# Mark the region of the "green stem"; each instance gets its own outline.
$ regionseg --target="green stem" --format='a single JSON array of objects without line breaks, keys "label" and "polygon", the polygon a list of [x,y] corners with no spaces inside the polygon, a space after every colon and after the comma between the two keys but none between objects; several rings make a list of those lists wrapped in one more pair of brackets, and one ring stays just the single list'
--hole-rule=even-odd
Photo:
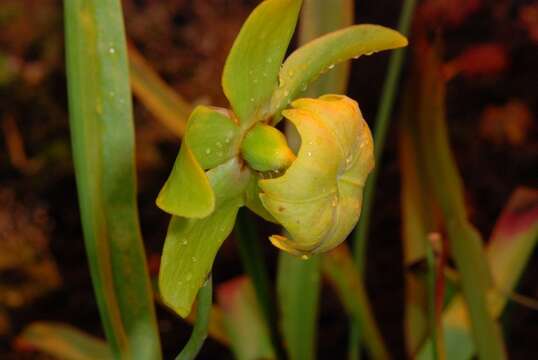
[{"label": "green stem", "polygon": [[[367,180],[363,197],[363,205],[360,219],[355,231],[353,247],[354,257],[357,264],[362,273],[365,271],[365,267],[368,235],[375,194],[375,189],[379,172],[384,147],[388,130],[398,84],[406,51],[405,49],[400,49],[394,51],[391,55],[388,68],[388,72],[384,83],[379,108],[375,122],[374,137],[374,149],[376,166]],[[405,0],[403,6],[400,16],[398,30],[404,35],[408,36],[414,10],[416,5],[416,0]],[[349,359],[360,359],[360,324],[357,320],[353,320],[351,324],[349,340]]]},{"label": "green stem", "polygon": [[258,232],[253,218],[249,215],[247,209],[241,208],[238,214],[235,227],[235,234],[240,255],[241,260],[246,272],[252,280],[258,303],[260,304],[265,320],[271,332],[271,339],[276,351],[279,351],[278,330],[275,321],[277,317],[276,308],[272,300],[270,282],[266,265],[262,250],[260,246]]},{"label": "green stem", "polygon": [[[364,271],[365,265],[365,258],[371,215],[375,193],[375,188],[379,172],[385,142],[390,123],[390,118],[395,100],[396,91],[399,81],[406,49],[400,49],[394,51],[391,55],[389,63],[388,72],[384,84],[378,112],[375,122],[374,137],[374,147],[376,166],[374,170],[370,175],[366,183],[363,200],[363,204],[361,216],[354,237],[354,256],[357,263],[361,270]],[[405,0],[400,17],[398,29],[402,34],[407,35],[409,31],[413,13],[416,4],[416,0]]]},{"label": "green stem", "polygon": [[339,296],[346,311],[359,325],[361,336],[368,351],[372,359],[390,359],[390,355],[379,330],[371,307],[368,299],[360,271],[354,262],[346,246],[341,246],[322,257],[322,265],[323,273],[331,283]]},{"label": "green stem", "polygon": [[210,275],[207,281],[200,289],[198,293],[197,300],[196,321],[191,336],[183,349],[176,358],[176,360],[191,360],[195,359],[203,345],[208,334],[209,323],[212,303],[212,280]]}]

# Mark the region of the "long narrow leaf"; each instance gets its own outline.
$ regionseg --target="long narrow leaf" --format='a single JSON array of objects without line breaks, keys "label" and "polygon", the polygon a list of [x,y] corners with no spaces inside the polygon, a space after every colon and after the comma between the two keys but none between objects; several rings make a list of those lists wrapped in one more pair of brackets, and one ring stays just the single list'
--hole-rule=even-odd
[{"label": "long narrow leaf", "polygon": [[271,286],[265,260],[260,245],[260,241],[254,219],[250,217],[245,208],[239,212],[236,223],[235,234],[238,244],[241,261],[245,269],[245,271],[252,280],[256,296],[266,324],[270,330],[271,339],[275,348],[278,346],[278,329],[276,323],[277,312],[273,299]]},{"label": "long narrow leaf", "polygon": [[137,214],[135,166],[134,161],[134,135],[125,38],[120,1],[114,0],[66,0],[65,4],[65,19],[70,120],[76,176],[84,236],[94,288],[107,339],[115,356],[121,358],[144,359],[161,357],[153,301]]},{"label": "long narrow leaf", "polygon": [[390,356],[376,323],[362,280],[362,276],[359,272],[348,249],[344,244],[322,257],[322,265],[323,273],[333,285],[349,315],[359,322],[362,336],[364,340],[365,345],[373,359],[389,359]]},{"label": "long narrow leaf", "polygon": [[[519,188],[514,192],[496,224],[486,250],[488,260],[492,273],[494,286],[489,295],[489,307],[495,318],[500,316],[512,292],[523,272],[538,242],[538,190]],[[453,298],[444,314],[443,323],[447,348],[447,359],[464,359],[470,358],[477,352],[472,339],[469,320],[466,314],[465,303],[461,295]],[[418,359],[431,359],[431,342],[428,342],[421,350]]]},{"label": "long narrow leaf", "polygon": [[180,97],[172,88],[167,85],[151,67],[141,54],[138,52],[134,46],[129,46],[129,54],[130,77],[132,89],[134,93],[143,104],[152,112],[155,117],[159,121],[172,132],[179,137],[184,134],[188,118],[191,111],[191,105]]},{"label": "long narrow leaf", "polygon": [[419,107],[417,122],[422,160],[426,167],[425,175],[442,212],[444,224],[448,235],[451,252],[461,276],[461,284],[473,332],[473,337],[479,357],[483,359],[505,359],[504,346],[498,326],[488,308],[486,300],[486,293],[491,287],[491,278],[480,235],[468,221],[464,203],[463,186],[449,143],[445,114],[445,85],[441,75],[439,60],[434,50],[424,47],[425,51],[420,54],[420,76]]},{"label": "long narrow leaf", "polygon": [[[361,214],[354,235],[353,251],[355,260],[362,271],[365,271],[365,264],[367,245],[367,240],[370,223],[370,218],[373,206],[376,182],[380,170],[383,151],[385,143],[386,134],[388,130],[393,106],[405,55],[405,49],[400,49],[395,51],[391,55],[388,70],[384,83],[380,101],[375,122],[374,137],[374,146],[375,162],[377,165],[373,170],[366,182],[363,197],[363,202]],[[414,11],[416,4],[416,0],[405,0],[400,15],[398,26],[398,31],[405,36],[408,35]],[[358,327],[360,325],[353,321],[351,325],[350,346],[350,355],[356,358],[358,354],[359,340]]]},{"label": "long narrow leaf", "polygon": [[279,254],[277,281],[277,287],[283,334],[286,348],[289,358],[293,360],[306,359],[315,359],[318,310],[319,305],[320,279],[320,255],[316,255],[307,260],[301,259],[284,252]]},{"label": "long narrow leaf", "polygon": [[236,358],[240,360],[263,359],[276,359],[275,352],[272,346],[268,328],[264,320],[264,316],[257,301],[253,286],[249,278],[245,277],[241,277],[229,281],[219,287],[217,291],[218,301],[223,313],[223,323],[229,339],[232,350]]},{"label": "long narrow leaf", "polygon": [[[354,0],[334,0],[330,1],[320,0],[305,0],[302,11],[301,17],[299,37],[299,43],[303,45],[327,33],[352,25],[354,20]],[[318,97],[327,93],[346,94],[351,65],[350,61],[346,61],[336,66],[329,72],[323,75],[312,84],[309,87],[305,95],[309,97]]]},{"label": "long narrow leaf", "polygon": [[416,109],[413,105],[414,92],[407,92],[402,113],[402,124],[400,138],[400,161],[402,177],[402,233],[405,279],[405,296],[406,302],[405,309],[404,326],[406,342],[406,349],[411,359],[428,335],[427,288],[425,275],[413,269],[425,261],[427,250],[427,235],[434,229],[433,214],[428,198],[427,184],[421,174],[416,141],[410,132],[411,128],[408,124],[409,118],[414,115]]},{"label": "long narrow leaf", "polygon": [[103,340],[94,337],[68,325],[58,323],[40,322],[29,324],[16,339],[16,347],[23,349],[37,350],[60,359],[73,360],[89,360],[100,359],[104,360],[113,359],[111,350]]},{"label": "long narrow leaf", "polygon": [[[279,256],[277,278],[277,292],[281,318],[282,331],[287,352],[290,359],[316,359],[316,342],[320,287],[320,256],[315,256],[305,260],[281,252]],[[353,0],[337,0],[329,2],[322,0],[305,0],[303,6],[300,25],[299,40],[300,46],[329,32],[352,25],[353,21]],[[350,65],[348,61],[341,64],[331,72],[323,75],[309,88],[308,95],[312,97],[317,97],[327,93],[346,93]],[[288,138],[291,143],[298,143],[299,135],[293,126],[286,129]]]}]

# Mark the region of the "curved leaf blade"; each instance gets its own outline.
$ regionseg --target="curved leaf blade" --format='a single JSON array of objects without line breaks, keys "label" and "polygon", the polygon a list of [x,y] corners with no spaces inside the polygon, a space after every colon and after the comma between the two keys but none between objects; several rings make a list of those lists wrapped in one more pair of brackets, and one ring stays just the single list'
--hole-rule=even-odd
[{"label": "curved leaf blade", "polygon": [[278,73],[296,25],[302,0],[265,0],[251,14],[243,26],[229,54],[223,71],[222,82],[223,90],[235,113],[241,121],[242,126],[248,128],[253,123],[262,119],[265,108],[277,84]]},{"label": "curved leaf blade", "polygon": [[407,39],[396,31],[385,27],[376,25],[365,24],[352,26],[326,35],[310,42],[297,50],[288,57],[281,68],[279,76],[279,86],[271,98],[270,114],[276,116],[274,123],[280,121],[280,112],[303,91],[307,89],[308,85],[325,72],[332,69],[335,65],[350,59],[375,52],[403,47],[407,45]]},{"label": "curved leaf blade", "polygon": [[215,209],[212,214],[202,219],[191,219],[174,216],[170,224],[163,251],[159,276],[159,287],[164,302],[181,316],[186,317],[189,313],[199,289],[205,281],[210,271],[217,252],[223,242],[232,230],[238,210],[243,204],[243,193],[250,177],[250,170],[242,169],[236,158],[208,172],[208,177],[214,192],[217,196]]}]

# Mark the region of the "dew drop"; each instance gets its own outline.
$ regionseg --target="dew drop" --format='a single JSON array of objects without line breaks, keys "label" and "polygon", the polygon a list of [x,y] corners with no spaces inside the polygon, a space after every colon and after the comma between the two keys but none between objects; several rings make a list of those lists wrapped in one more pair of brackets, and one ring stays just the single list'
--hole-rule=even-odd
[{"label": "dew drop", "polygon": [[289,91],[287,90],[284,91],[284,95],[285,97],[289,96]]},{"label": "dew drop", "polygon": [[198,261],[196,257],[192,257],[192,262],[196,263]]},{"label": "dew drop", "polygon": [[305,83],[302,87],[301,89],[302,91],[306,91],[308,87],[309,86]]},{"label": "dew drop", "polygon": [[308,152],[307,154],[309,157],[312,156],[312,152]]},{"label": "dew drop", "polygon": [[188,243],[188,241],[187,240],[183,240],[182,244],[185,245],[189,244]]},{"label": "dew drop", "polygon": [[225,140],[225,143],[228,144],[230,143],[230,138],[227,137]]},{"label": "dew drop", "polygon": [[221,148],[222,147],[222,143],[220,142],[216,142],[216,146]]},{"label": "dew drop", "polygon": [[369,56],[375,53],[372,51],[373,52],[368,52],[364,54],[367,56]]},{"label": "dew drop", "polygon": [[208,147],[205,151],[205,152],[208,156],[211,152],[211,149],[209,148]]},{"label": "dew drop", "polygon": [[353,59],[357,59],[361,56],[359,55],[357,55],[353,57]]},{"label": "dew drop", "polygon": [[259,82],[257,78],[256,77],[253,81],[254,84],[257,84]]},{"label": "dew drop", "polygon": [[360,148],[362,149],[365,145],[365,142],[362,142],[359,147]]},{"label": "dew drop", "polygon": [[288,75],[291,79],[293,77],[294,73],[294,72],[290,70],[288,73]]},{"label": "dew drop", "polygon": [[301,259],[306,260],[310,259],[309,258],[309,256],[307,255],[303,255],[302,254]]},{"label": "dew drop", "polygon": [[273,59],[272,61],[272,58],[267,58],[267,63],[272,63]]},{"label": "dew drop", "polygon": [[116,48],[111,47],[110,49],[109,47],[109,52],[110,54],[114,54],[116,50],[114,49]]},{"label": "dew drop", "polygon": [[116,94],[112,91],[109,93],[110,97],[114,97],[115,95]]},{"label": "dew drop", "polygon": [[335,64],[330,64],[332,65],[328,65],[330,66],[327,68],[332,69],[335,67]]},{"label": "dew drop", "polygon": [[268,76],[266,72],[263,72],[262,76],[263,74],[263,77],[267,78]]},{"label": "dew drop", "polygon": [[253,102],[256,100],[254,98],[250,98],[250,101]]},{"label": "dew drop", "polygon": [[192,279],[192,275],[193,274],[189,273],[186,275],[186,280],[189,281]]}]

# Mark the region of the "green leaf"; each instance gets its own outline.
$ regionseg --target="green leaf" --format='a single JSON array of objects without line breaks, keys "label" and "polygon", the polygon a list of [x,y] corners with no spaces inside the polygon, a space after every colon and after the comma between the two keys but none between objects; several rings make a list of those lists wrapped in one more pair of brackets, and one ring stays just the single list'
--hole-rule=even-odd
[{"label": "green leaf", "polygon": [[404,319],[406,347],[409,358],[414,358],[417,352],[428,336],[430,328],[428,297],[428,278],[420,266],[426,258],[428,251],[428,236],[431,232],[436,231],[434,216],[435,212],[431,202],[432,194],[426,181],[424,165],[420,160],[416,133],[410,125],[416,113],[416,91],[410,91],[417,88],[413,78],[404,96],[400,122],[402,125],[400,129],[400,166],[401,170],[402,234],[405,277],[405,315]]},{"label": "green leaf", "polygon": [[263,119],[267,111],[266,107],[277,84],[279,70],[295,28],[302,0],[266,0],[261,3],[251,14],[244,24],[230,52],[225,65],[222,78],[222,85],[225,93],[235,113],[240,120],[243,128],[248,128],[255,122]]},{"label": "green leaf", "polygon": [[[299,259],[284,252],[280,252],[277,271],[277,285],[283,335],[288,357],[293,360],[316,358],[317,331],[319,307],[319,298],[321,290],[320,272],[320,256],[315,256],[307,260]],[[324,34],[353,24],[353,0],[305,0],[302,10],[299,35],[299,43],[302,45]],[[308,88],[307,96],[317,97],[327,93],[345,93],[349,74],[350,61],[341,64],[332,71],[324,75]],[[295,127],[287,123],[286,134],[290,143],[296,145],[292,148],[297,152],[300,144],[300,137]]]},{"label": "green leaf", "polygon": [[[299,39],[299,43],[303,45],[325,34],[353,25],[354,19],[354,0],[305,0],[303,6],[300,24]],[[332,71],[323,75],[310,86],[304,95],[307,97],[317,97],[327,93],[346,94],[348,81],[351,65],[350,61],[346,61],[336,66]]]},{"label": "green leaf", "polygon": [[133,46],[129,46],[129,57],[130,77],[132,89],[134,93],[145,107],[168,129],[179,137],[183,136],[191,109],[190,104],[182,98],[168,85],[163,81],[143,56]]},{"label": "green leaf", "polygon": [[282,330],[285,341],[285,347],[290,360],[316,359],[316,340],[320,285],[321,285],[319,268],[320,262],[320,256],[314,256],[306,260],[301,259],[281,251],[279,258],[277,280],[278,300],[282,322]]},{"label": "green leaf", "polygon": [[[532,255],[538,241],[538,189],[518,188],[512,195],[496,224],[486,250],[489,264],[495,286],[489,293],[488,304],[490,310],[495,317],[499,317],[504,309],[509,295],[514,289]],[[443,322],[447,352],[447,359],[465,359],[472,358],[476,351],[471,334],[470,324],[463,297],[460,295],[453,298],[444,313]],[[431,340],[420,350],[419,359],[431,359]]]},{"label": "green leaf", "polygon": [[[479,357],[485,359],[502,359],[506,357],[503,340],[498,325],[488,308],[486,296],[492,285],[491,276],[482,245],[481,236],[468,220],[465,206],[463,182],[457,169],[457,165],[450,147],[445,111],[445,82],[442,76],[440,56],[435,49],[423,45],[422,50],[417,59],[415,74],[418,78],[418,91],[413,92],[418,96],[418,107],[410,125],[416,133],[419,143],[418,153],[421,157],[420,162],[425,165],[424,177],[440,209],[441,216],[448,235],[450,251],[460,274],[462,288],[472,328],[473,337]],[[452,344],[447,341],[447,350]]]},{"label": "green leaf", "polygon": [[189,314],[194,300],[199,289],[205,281],[211,269],[216,254],[222,243],[230,233],[233,228],[238,209],[243,205],[243,194],[250,178],[250,171],[245,168],[241,169],[241,165],[236,157],[226,163],[209,171],[207,175],[216,196],[215,210],[212,214],[202,219],[191,219],[174,216],[171,221],[165,242],[162,256],[159,277],[159,287],[164,302],[181,316],[185,317]]},{"label": "green leaf", "polygon": [[301,99],[294,102],[294,109],[285,111],[284,115],[294,124],[301,136],[302,144],[296,159],[282,177],[260,180],[259,185],[263,192],[260,197],[264,206],[290,234],[290,238],[278,235],[274,235],[270,238],[274,245],[295,255],[309,255],[330,250],[341,243],[351,231],[359,218],[363,186],[368,174],[373,167],[373,146],[370,132],[355,101],[344,96],[328,95],[315,99]]},{"label": "green leaf", "polygon": [[120,0],[71,0],[64,2],[70,125],[77,185],[85,244],[95,292],[105,333],[114,356],[118,358],[145,359],[160,359],[161,353],[153,300],[139,224],[137,209],[134,146],[134,134],[127,54]]},{"label": "green leaf", "polygon": [[99,359],[106,360],[114,358],[110,349],[104,341],[94,337],[68,325],[59,323],[43,322],[35,322],[26,327],[16,339],[16,343],[17,347],[35,349],[41,352],[52,356],[56,358],[70,360],[90,360]]},{"label": "green leaf", "polygon": [[326,254],[322,258],[322,267],[323,273],[328,279],[335,289],[347,313],[357,321],[360,326],[361,335],[372,359],[390,359],[389,354],[378,327],[362,281],[363,275],[359,272],[347,247],[344,243],[343,245]]},{"label": "green leaf", "polygon": [[331,69],[337,64],[350,59],[375,52],[407,46],[407,39],[396,31],[381,26],[365,24],[353,26],[328,34],[310,42],[297,50],[288,57],[281,68],[279,76],[279,88],[273,93],[269,114],[276,115],[275,122],[280,121],[280,113],[291,101],[299,96],[301,92],[305,91],[310,83],[317,79],[321,74]]},{"label": "green leaf", "polygon": [[262,313],[264,317],[263,320],[269,329],[272,343],[277,349],[279,342],[279,332],[277,326],[277,314],[276,307],[273,301],[271,284],[268,273],[266,263],[259,239],[255,219],[250,215],[246,209],[241,209],[238,215],[235,228],[235,237],[243,267],[247,275],[252,279],[256,297]]},{"label": "green leaf", "polygon": [[263,313],[257,301],[252,283],[248,277],[240,277],[229,281],[220,286],[217,291],[218,301],[223,313],[223,322],[227,332],[232,350],[236,358],[240,360],[263,359],[276,359],[275,352],[271,344],[271,340]]}]

